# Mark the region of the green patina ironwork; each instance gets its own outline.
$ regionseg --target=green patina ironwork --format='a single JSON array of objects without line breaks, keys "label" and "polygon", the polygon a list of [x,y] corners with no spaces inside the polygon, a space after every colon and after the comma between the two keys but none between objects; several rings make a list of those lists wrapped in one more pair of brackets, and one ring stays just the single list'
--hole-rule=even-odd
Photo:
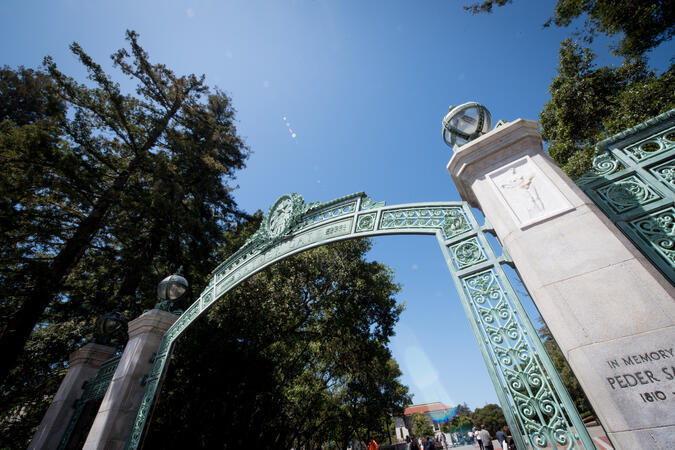
[{"label": "green patina ironwork", "polygon": [[675,215],[675,113],[674,109],[599,143],[596,147],[596,154],[592,162],[592,169],[575,181],[584,191],[665,276],[675,283],[675,232],[673,224]]},{"label": "green patina ironwork", "polygon": [[62,450],[67,448],[77,424],[81,416],[85,406],[89,402],[103,398],[110,384],[116,369],[120,360],[120,356],[114,356],[101,364],[95,376],[85,382],[83,394],[79,400],[75,403],[74,410],[59,444],[58,449]]},{"label": "green patina ironwork", "polygon": [[444,202],[388,206],[381,202],[374,202],[361,192],[324,203],[305,204],[298,194],[284,195],[270,208],[257,232],[236,252],[213,271],[211,281],[198,298],[176,321],[161,340],[127,444],[127,449],[135,449],[139,446],[170,355],[173,343],[195,319],[234,286],[268,266],[298,252],[339,240],[391,234],[418,234],[435,235],[443,252],[509,425],[520,449],[560,445],[577,448],[595,448],[575,408],[502,268],[502,264],[511,262],[506,256],[497,257],[484,234],[489,227],[480,228],[466,202]]}]

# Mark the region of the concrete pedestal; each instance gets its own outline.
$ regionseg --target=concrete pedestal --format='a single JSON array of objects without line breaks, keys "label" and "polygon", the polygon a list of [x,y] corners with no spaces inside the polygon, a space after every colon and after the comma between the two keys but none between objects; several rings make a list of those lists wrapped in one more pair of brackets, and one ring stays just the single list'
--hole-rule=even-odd
[{"label": "concrete pedestal", "polygon": [[448,164],[448,169],[462,197],[475,207],[480,208],[494,227],[503,246],[509,253],[541,314],[567,359],[617,449],[668,448],[675,446],[675,289],[575,184],[543,152],[537,122],[517,119],[459,148]]},{"label": "concrete pedestal", "polygon": [[89,343],[71,354],[69,360],[69,369],[62,382],[51,404],[34,435],[28,449],[53,449],[57,448],[74,411],[75,402],[82,396],[84,383],[95,375],[101,364],[115,354],[115,348],[99,344]]},{"label": "concrete pedestal", "polygon": [[151,360],[152,354],[157,351],[161,338],[178,317],[171,313],[154,308],[128,323],[129,339],[109,387],[105,395],[83,448],[88,449],[104,449],[108,450],[123,449],[137,412],[144,390],[142,383],[143,377],[149,373],[152,365]]}]

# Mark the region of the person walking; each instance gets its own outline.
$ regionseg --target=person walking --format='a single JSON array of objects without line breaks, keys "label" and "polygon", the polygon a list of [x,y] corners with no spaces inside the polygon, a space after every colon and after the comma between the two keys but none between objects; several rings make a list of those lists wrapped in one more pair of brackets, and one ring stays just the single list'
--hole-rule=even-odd
[{"label": "person walking", "polygon": [[367,448],[367,450],[379,450],[379,446],[375,440],[373,439],[375,438],[370,438],[369,441]]},{"label": "person walking", "polygon": [[479,431],[479,435],[481,439],[484,450],[494,450],[494,448],[492,442],[492,438],[489,432],[486,428],[486,424],[482,424],[481,426],[481,430]]},{"label": "person walking", "polygon": [[420,450],[418,439],[413,435],[412,437],[411,435],[410,450]]},{"label": "person walking", "polygon": [[447,439],[445,433],[441,432],[439,436],[439,440],[443,449],[443,450],[447,450]]},{"label": "person walking", "polygon": [[506,442],[506,432],[505,432],[507,428],[505,425],[502,430],[498,430],[496,433],[496,438],[498,441],[500,445],[500,450],[508,450],[508,448]]},{"label": "person walking", "polygon": [[480,432],[477,428],[474,427],[474,436],[479,446],[480,450],[484,450],[484,447],[482,439]]},{"label": "person walking", "polygon": [[516,450],[515,440],[514,440],[512,435],[508,426],[504,426],[503,430],[506,436],[506,445],[503,450]]}]

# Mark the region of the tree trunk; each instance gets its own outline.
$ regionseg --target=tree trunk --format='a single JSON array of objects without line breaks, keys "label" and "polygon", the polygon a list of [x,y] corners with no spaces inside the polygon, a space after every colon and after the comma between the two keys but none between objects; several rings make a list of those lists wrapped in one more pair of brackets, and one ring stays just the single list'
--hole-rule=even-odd
[{"label": "tree trunk", "polygon": [[160,231],[161,226],[155,221],[150,232],[150,236],[145,242],[138,257],[133,260],[133,264],[127,269],[123,280],[117,293],[117,297],[134,296],[143,276],[143,268],[147,267],[151,264],[154,257],[161,242],[162,238]]},{"label": "tree trunk", "polygon": [[189,92],[188,90],[180,97],[175,99],[171,107],[152,129],[142,148],[137,149],[134,157],[126,168],[118,175],[110,188],[102,194],[90,213],[78,226],[73,236],[66,243],[50,264],[48,272],[37,280],[36,287],[21,307],[8,321],[7,325],[0,336],[0,347],[3,351],[3,356],[0,360],[0,382],[5,380],[9,372],[15,365],[31,333],[44,311],[58,293],[64,281],[88,248],[93,238],[103,225],[103,221],[110,208],[119,201],[119,197],[127,185],[129,178],[139,167],[144,157],[165,131],[171,119],[175,116]]},{"label": "tree trunk", "polygon": [[65,245],[49,265],[48,270],[36,280],[36,287],[28,296],[21,308],[9,318],[8,322],[0,337],[0,346],[3,350],[3,356],[0,360],[0,380],[5,380],[10,370],[15,367],[18,358],[35,325],[39,322],[41,316],[44,311],[58,293],[63,282],[88,248],[91,241],[101,227],[106,213],[119,197],[129,178],[140,162],[140,157],[136,156],[129,165],[126,170],[119,174],[114,183],[94,207],[91,212],[79,225],[73,236],[66,241]]}]

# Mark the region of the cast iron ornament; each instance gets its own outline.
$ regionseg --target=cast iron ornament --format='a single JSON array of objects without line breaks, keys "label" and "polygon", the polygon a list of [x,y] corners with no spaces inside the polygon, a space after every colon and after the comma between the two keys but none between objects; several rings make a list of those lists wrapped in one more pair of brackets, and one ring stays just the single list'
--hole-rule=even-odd
[{"label": "cast iron ornament", "polygon": [[469,102],[455,107],[450,106],[449,111],[442,121],[442,136],[445,143],[453,149],[473,140],[489,131],[491,126],[491,116],[487,108],[476,102]]}]

